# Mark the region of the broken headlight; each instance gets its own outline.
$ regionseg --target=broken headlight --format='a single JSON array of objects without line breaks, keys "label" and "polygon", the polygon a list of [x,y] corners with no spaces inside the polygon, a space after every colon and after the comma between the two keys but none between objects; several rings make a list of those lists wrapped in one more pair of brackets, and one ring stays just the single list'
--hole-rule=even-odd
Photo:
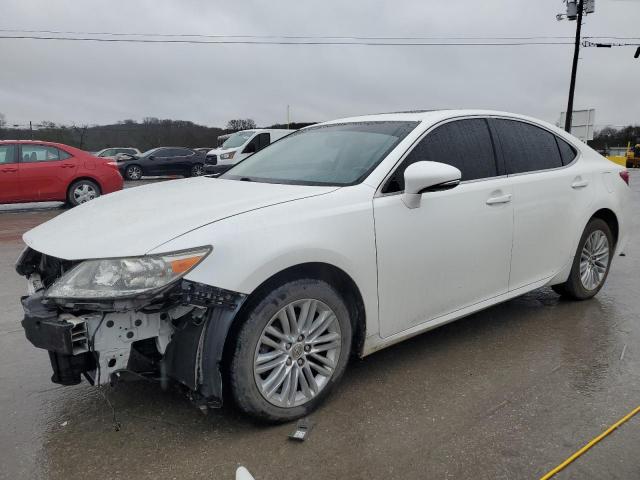
[{"label": "broken headlight", "polygon": [[45,296],[49,298],[100,299],[129,297],[150,292],[164,287],[183,276],[205,258],[211,250],[211,247],[201,247],[194,249],[161,254],[122,258],[87,260],[82,262],[60,278],[46,291]]}]

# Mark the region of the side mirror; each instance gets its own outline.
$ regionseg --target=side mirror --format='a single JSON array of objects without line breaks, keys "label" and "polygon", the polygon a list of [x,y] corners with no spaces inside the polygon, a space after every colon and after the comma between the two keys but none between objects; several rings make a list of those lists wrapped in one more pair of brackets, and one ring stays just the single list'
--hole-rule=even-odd
[{"label": "side mirror", "polygon": [[256,144],[252,142],[248,144],[243,151],[243,153],[255,153],[256,151]]},{"label": "side mirror", "polygon": [[408,208],[417,208],[420,204],[422,193],[430,191],[437,191],[449,189],[456,187],[459,183],[461,178],[461,174],[460,170],[450,165],[438,162],[426,161],[420,161],[412,164],[407,167],[404,173],[405,189],[402,199],[405,204]]}]

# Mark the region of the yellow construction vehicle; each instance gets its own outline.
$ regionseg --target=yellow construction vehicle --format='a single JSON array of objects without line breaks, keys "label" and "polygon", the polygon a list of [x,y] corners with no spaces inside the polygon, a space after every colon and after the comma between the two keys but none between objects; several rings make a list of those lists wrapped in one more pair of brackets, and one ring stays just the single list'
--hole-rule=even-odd
[{"label": "yellow construction vehicle", "polygon": [[640,142],[633,147],[631,147],[631,142],[628,142],[627,148],[621,147],[614,147],[610,148],[607,157],[611,161],[627,168],[640,168]]}]

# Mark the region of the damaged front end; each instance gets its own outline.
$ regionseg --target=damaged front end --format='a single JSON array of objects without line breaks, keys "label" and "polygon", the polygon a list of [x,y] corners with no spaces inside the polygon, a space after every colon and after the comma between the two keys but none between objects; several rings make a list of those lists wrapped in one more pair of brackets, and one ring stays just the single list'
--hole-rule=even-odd
[{"label": "damaged front end", "polygon": [[[172,378],[188,388],[192,397],[199,405],[220,406],[222,397],[222,379],[220,364],[227,333],[246,297],[242,294],[186,280],[180,275],[160,287],[147,290],[143,293],[119,298],[110,298],[105,294],[94,295],[90,298],[68,298],[52,296],[60,289],[60,278],[78,275],[80,262],[73,262],[51,257],[27,247],[18,260],[15,271],[27,278],[29,295],[23,297],[24,318],[22,322],[26,336],[33,345],[48,351],[53,371],[52,382],[64,385],[79,384],[83,377],[93,385],[112,383],[116,380],[142,376],[164,381]],[[144,277],[145,272],[137,272],[139,278]]]}]

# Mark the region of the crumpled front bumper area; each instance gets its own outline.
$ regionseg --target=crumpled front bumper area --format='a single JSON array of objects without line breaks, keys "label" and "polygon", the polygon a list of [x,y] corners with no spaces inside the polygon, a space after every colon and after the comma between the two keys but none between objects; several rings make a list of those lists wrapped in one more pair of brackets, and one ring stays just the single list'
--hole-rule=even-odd
[{"label": "crumpled front bumper area", "polygon": [[79,325],[58,316],[57,309],[46,306],[42,302],[42,293],[22,298],[22,303],[25,314],[22,323],[27,339],[35,346],[48,351],[53,370],[52,382],[64,385],[74,385],[80,383],[82,373],[93,384],[93,377],[87,376],[88,372],[96,370],[95,356],[84,347],[88,345],[88,338],[85,325]]},{"label": "crumpled front bumper area", "polygon": [[167,289],[151,297],[130,299],[126,302],[110,302],[94,303],[80,299],[64,302],[45,298],[44,293],[54,279],[50,278],[43,282],[46,272],[36,265],[44,263],[32,254],[23,257],[37,260],[32,268],[26,268],[24,262],[19,261],[16,269],[28,279],[33,294],[22,298],[24,313],[22,324],[27,338],[34,346],[48,351],[53,371],[52,382],[64,385],[79,384],[84,376],[93,386],[142,376],[159,380],[164,384],[167,379],[175,380],[192,391],[191,397],[199,403],[214,406],[220,405],[222,397],[222,377],[220,369],[224,347],[230,327],[246,299],[246,295],[182,279]]}]

